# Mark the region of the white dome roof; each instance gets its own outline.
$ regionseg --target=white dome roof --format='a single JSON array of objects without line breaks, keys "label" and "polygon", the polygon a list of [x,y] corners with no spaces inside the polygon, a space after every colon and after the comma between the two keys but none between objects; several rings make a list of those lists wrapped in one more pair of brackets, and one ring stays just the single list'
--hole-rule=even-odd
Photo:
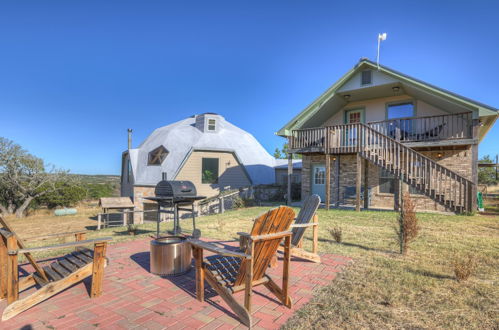
[{"label": "white dome roof", "polygon": [[[130,149],[130,157],[135,180],[135,184],[154,185],[162,179],[162,172],[166,172],[168,180],[173,180],[183,164],[193,151],[224,151],[233,152],[238,160],[245,168],[253,184],[266,184],[275,182],[274,168],[276,161],[251,134],[227,122],[222,116],[215,114],[202,114],[185,119],[157,129],[136,149]],[[167,149],[168,155],[161,165],[148,165],[148,153],[162,145]],[[206,119],[216,119],[216,131],[204,130]]]}]

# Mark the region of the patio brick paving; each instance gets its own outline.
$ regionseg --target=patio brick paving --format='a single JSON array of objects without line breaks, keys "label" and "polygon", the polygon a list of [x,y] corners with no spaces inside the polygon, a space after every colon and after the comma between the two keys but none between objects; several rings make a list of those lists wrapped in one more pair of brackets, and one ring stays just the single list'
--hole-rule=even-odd
[{"label": "patio brick paving", "polygon": [[[160,277],[149,273],[149,239],[138,240],[109,245],[107,255],[111,262],[105,271],[103,296],[90,300],[88,293],[90,279],[78,284],[7,321],[0,323],[0,329],[94,329],[98,328],[117,329],[145,328],[150,329],[242,329],[247,327],[242,325],[220,297],[206,284],[205,302],[198,302],[195,298],[195,269],[184,275],[176,277]],[[292,310],[282,306],[264,286],[255,287],[253,298],[253,323],[255,329],[278,329],[297,310],[311,299],[315,290],[328,284],[352,259],[330,254],[322,254],[322,264],[317,264],[292,258],[291,269],[290,294],[294,302]],[[281,284],[282,264],[281,259],[277,268],[269,269],[269,274]],[[239,301],[243,301],[242,291],[235,296]],[[6,304],[4,300],[0,304],[0,311],[5,308]],[[235,245],[225,241],[223,244]]]}]

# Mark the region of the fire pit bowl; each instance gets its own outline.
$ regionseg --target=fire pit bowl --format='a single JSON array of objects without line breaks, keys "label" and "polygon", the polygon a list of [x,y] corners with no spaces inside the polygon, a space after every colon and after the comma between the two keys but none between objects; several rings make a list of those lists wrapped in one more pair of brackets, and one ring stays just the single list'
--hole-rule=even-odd
[{"label": "fire pit bowl", "polygon": [[189,271],[191,267],[191,246],[185,237],[177,236],[167,236],[161,237],[152,240],[150,244],[150,272],[157,275],[171,275],[175,276],[183,274]]}]

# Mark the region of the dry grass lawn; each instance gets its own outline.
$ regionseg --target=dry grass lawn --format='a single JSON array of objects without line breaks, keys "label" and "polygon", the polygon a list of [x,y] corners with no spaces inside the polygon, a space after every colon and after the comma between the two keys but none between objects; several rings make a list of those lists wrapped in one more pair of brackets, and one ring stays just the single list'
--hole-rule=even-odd
[{"label": "dry grass lawn", "polygon": [[[400,255],[395,241],[394,226],[396,222],[396,212],[360,212],[336,210],[319,210],[320,223],[319,248],[321,252],[329,252],[354,258],[355,263],[327,287],[316,293],[315,299],[296,314],[284,327],[289,329],[332,328],[480,328],[499,329],[499,324],[499,216],[454,216],[431,214],[418,214],[422,228],[420,235],[412,245],[406,257]],[[251,220],[269,208],[255,207],[199,218],[198,225],[204,236],[217,239],[236,239],[236,232],[251,229]],[[95,226],[96,222],[87,218],[98,211],[87,210],[82,214],[72,217],[57,217],[41,216],[11,221],[22,237],[51,232],[59,232]],[[476,272],[467,282],[456,282],[453,270],[453,260],[472,254],[477,260]],[[140,235],[133,237],[127,235],[124,228],[112,228],[90,233],[88,237],[113,236],[117,241],[147,236],[154,232],[154,224],[140,225]],[[329,228],[342,227],[343,243],[335,243],[329,232]],[[186,230],[190,228],[190,221],[185,221]],[[171,227],[170,223],[161,225],[164,229]],[[311,243],[309,236],[305,243],[306,248]]]}]

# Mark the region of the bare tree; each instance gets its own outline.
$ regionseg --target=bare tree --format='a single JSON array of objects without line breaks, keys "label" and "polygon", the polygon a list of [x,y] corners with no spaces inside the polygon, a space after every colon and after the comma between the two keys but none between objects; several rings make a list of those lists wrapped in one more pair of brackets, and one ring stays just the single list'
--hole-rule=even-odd
[{"label": "bare tree", "polygon": [[67,174],[65,171],[57,170],[53,167],[47,171],[46,166],[43,160],[30,154],[20,146],[12,141],[5,138],[0,137],[0,213],[3,215],[9,215],[14,214],[19,218],[24,216],[27,208],[34,199],[57,189],[55,183],[65,178]]}]

